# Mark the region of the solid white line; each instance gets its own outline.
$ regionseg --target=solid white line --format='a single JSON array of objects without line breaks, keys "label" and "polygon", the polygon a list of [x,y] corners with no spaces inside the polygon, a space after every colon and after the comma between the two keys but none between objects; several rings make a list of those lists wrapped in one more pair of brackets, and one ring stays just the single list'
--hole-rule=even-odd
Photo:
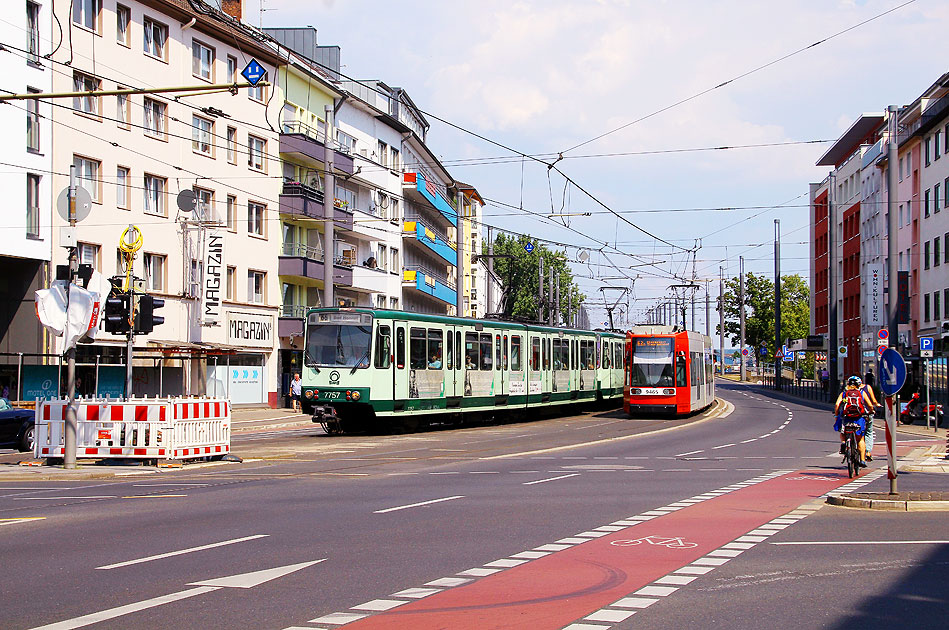
[{"label": "solid white line", "polygon": [[218,590],[220,587],[199,586],[194,588],[106,610],[76,618],[34,628],[31,630],[71,630],[154,607]]},{"label": "solid white line", "polygon": [[580,473],[574,473],[570,474],[562,475],[561,476],[528,482],[525,482],[521,485],[532,485],[562,479],[580,475]]},{"label": "solid white line", "polygon": [[785,542],[772,542],[771,545],[846,545],[855,544],[878,545],[905,544],[948,544],[949,540],[916,540],[894,541],[807,541]]},{"label": "solid white line", "polygon": [[84,499],[95,499],[116,498],[116,495],[95,495],[91,496],[80,496],[38,497],[17,497],[13,500],[61,500]]},{"label": "solid white line", "polygon": [[224,546],[261,538],[270,536],[268,535],[260,534],[209,544],[142,558],[98,567],[96,569],[104,570],[118,568],[184,554]]},{"label": "solid white line", "polygon": [[701,450],[696,450],[689,452],[683,453],[676,455],[676,457],[680,457],[695,454],[700,453],[703,451]]},{"label": "solid white line", "polygon": [[456,495],[417,503],[394,507],[375,511],[374,513],[379,514],[417,507],[437,503],[465,497],[462,495]]}]

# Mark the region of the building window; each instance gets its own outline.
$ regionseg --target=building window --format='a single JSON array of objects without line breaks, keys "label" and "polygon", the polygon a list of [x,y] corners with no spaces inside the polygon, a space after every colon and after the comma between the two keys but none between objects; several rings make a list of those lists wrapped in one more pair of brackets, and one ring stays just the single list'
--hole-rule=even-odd
[{"label": "building window", "polygon": [[199,153],[206,155],[211,156],[213,151],[213,121],[197,116],[193,116],[193,151]]},{"label": "building window", "polygon": [[130,31],[129,27],[131,22],[131,13],[130,8],[119,4],[116,7],[116,42],[124,46],[130,47]]},{"label": "building window", "polygon": [[40,236],[40,209],[39,204],[41,175],[29,173],[27,177],[26,212],[26,234],[27,238],[38,239]]},{"label": "building window", "polygon": [[377,154],[378,152],[378,162],[384,167],[388,167],[388,144],[380,140],[378,142]]},{"label": "building window", "polygon": [[936,131],[934,135],[934,141],[933,145],[934,153],[934,160],[940,159],[941,151],[941,131]]},{"label": "building window", "polygon": [[390,255],[391,267],[390,269],[392,272],[399,273],[401,265],[399,255],[399,249],[394,247],[390,249]]},{"label": "building window", "polygon": [[[116,95],[116,113],[117,125],[121,128],[128,130],[131,126],[130,100],[130,96],[126,94],[121,95]],[[125,86],[117,85],[117,89],[126,89]]]},{"label": "building window", "polygon": [[390,169],[395,170],[400,170],[400,154],[399,150],[394,147],[390,147],[390,161],[389,165]]},{"label": "building window", "polygon": [[214,221],[214,194],[212,190],[194,187],[193,191],[196,197],[196,205],[195,209],[196,219],[204,221]]},{"label": "building window", "polygon": [[153,291],[164,291],[165,285],[165,270],[166,256],[157,254],[150,254],[146,253],[144,256],[145,280],[148,290]]},{"label": "building window", "polygon": [[77,249],[77,253],[80,264],[86,264],[90,265],[97,270],[99,269],[99,245],[86,243],[79,243]]},{"label": "building window", "polygon": [[253,202],[248,202],[248,233],[260,236],[265,236],[265,229],[266,207],[261,204]]},{"label": "building window", "polygon": [[941,200],[940,198],[941,188],[941,184],[935,184],[933,190],[933,211],[936,213],[940,212],[940,204]]},{"label": "building window", "polygon": [[28,61],[34,63],[38,63],[39,59],[40,45],[39,20],[39,13],[40,9],[39,5],[31,1],[27,1],[26,6],[27,30],[27,43]]},{"label": "building window", "polygon": [[941,262],[941,242],[940,237],[936,236],[933,240],[933,266],[940,266]]},{"label": "building window", "polygon": [[[27,150],[38,153],[41,149],[40,144],[40,126],[39,103],[39,99],[28,99],[26,102],[27,118]],[[37,93],[40,91],[33,88],[27,88],[28,93]]]},{"label": "building window", "polygon": [[924,254],[923,259],[924,269],[928,270],[930,267],[930,241],[926,241],[924,244]]},{"label": "building window", "polygon": [[928,323],[931,319],[930,298],[930,294],[926,293],[928,294],[924,294],[924,321]]},{"label": "building window", "polygon": [[924,218],[930,217],[930,196],[931,192],[928,188],[924,193]]},{"label": "building window", "polygon": [[73,164],[76,168],[77,176],[79,180],[79,185],[85,188],[94,202],[99,202],[101,185],[100,176],[100,168],[101,164],[99,161],[77,156],[74,155]]},{"label": "building window", "polygon": [[945,319],[949,319],[949,288],[943,289],[943,307],[944,311],[943,316]]},{"label": "building window", "polygon": [[399,199],[393,197],[390,201],[391,205],[391,210],[389,214],[389,219],[394,222],[398,222],[400,218],[400,203]]},{"label": "building window", "polygon": [[230,83],[235,83],[237,80],[237,60],[234,56],[228,55],[226,60],[227,66],[227,81]]},{"label": "building window", "polygon": [[232,266],[228,266],[226,270],[226,282],[225,299],[230,300],[236,300],[236,267]]},{"label": "building window", "polygon": [[899,162],[899,181],[903,181],[904,163],[904,159],[900,157]]},{"label": "building window", "polygon": [[255,303],[264,303],[266,299],[266,272],[250,270],[248,273],[248,302]]},{"label": "building window", "polygon": [[[267,99],[267,88],[263,85],[259,84],[255,87],[248,87],[248,94],[250,99],[261,103],[265,103]],[[265,72],[263,76],[260,80],[261,83],[268,81],[269,73]]]},{"label": "building window", "polygon": [[933,307],[933,319],[938,320],[940,316],[941,309],[940,298],[941,296],[938,290],[932,293]]},{"label": "building window", "polygon": [[924,142],[924,167],[928,167],[931,162],[931,138],[926,138]]},{"label": "building window", "polygon": [[144,212],[161,216],[165,216],[165,201],[166,179],[155,175],[145,174],[144,179]]},{"label": "building window", "polygon": [[389,308],[392,310],[399,310],[399,298],[395,297],[390,297],[389,300]]},{"label": "building window", "polygon": [[146,17],[143,19],[144,35],[144,52],[148,55],[165,61],[165,56],[167,36],[167,26],[157,22],[150,18]]},{"label": "building window", "polygon": [[248,135],[248,166],[254,170],[265,171],[266,141],[253,135]]},{"label": "building window", "polygon": [[231,231],[236,231],[236,218],[237,206],[236,197],[232,195],[228,195],[226,201],[226,228]]},{"label": "building window", "polygon": [[387,256],[388,250],[385,244],[377,244],[377,250],[376,259],[377,268],[383,271],[387,271],[388,265]]},{"label": "building window", "polygon": [[227,161],[233,164],[236,164],[237,129],[233,127],[228,127],[226,133],[227,141],[226,139],[227,153]]},{"label": "building window", "polygon": [[145,134],[152,137],[164,139],[166,135],[166,104],[149,98],[144,98],[144,120]]},{"label": "building window", "polygon": [[376,308],[382,310],[380,309],[385,309],[386,303],[386,296],[382,294],[378,294],[376,297]]},{"label": "building window", "polygon": [[340,150],[346,153],[355,154],[357,141],[354,137],[344,132],[337,130],[337,141]]},{"label": "building window", "polygon": [[129,209],[129,197],[130,169],[118,165],[116,173],[116,206],[121,209]]},{"label": "building window", "polygon": [[72,17],[73,23],[88,29],[98,32],[99,19],[99,15],[101,8],[101,0],[72,0]]},{"label": "building window", "polygon": [[356,208],[357,198],[357,192],[340,185],[336,185],[335,202],[335,206],[352,211]]},{"label": "building window", "polygon": [[213,49],[193,39],[192,44],[192,72],[194,76],[209,81],[213,81],[213,66],[215,58],[215,53]]},{"label": "building window", "polygon": [[[73,96],[73,108],[80,112],[95,116],[97,116],[100,110],[99,103],[100,97],[93,95]],[[100,90],[101,82],[98,78],[76,71],[73,72],[74,91],[79,92]]]}]

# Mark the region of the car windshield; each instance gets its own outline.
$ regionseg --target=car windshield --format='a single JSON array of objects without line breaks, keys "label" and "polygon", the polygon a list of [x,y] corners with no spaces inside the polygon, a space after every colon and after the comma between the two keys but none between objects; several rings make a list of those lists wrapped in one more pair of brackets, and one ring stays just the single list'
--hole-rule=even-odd
[{"label": "car windshield", "polygon": [[632,344],[631,387],[672,387],[674,383],[673,358],[673,338],[657,338],[651,337],[649,338],[634,338]]},{"label": "car windshield", "polygon": [[321,324],[309,324],[307,331],[305,362],[307,366],[361,367],[368,367],[371,332],[371,326],[340,324]]}]

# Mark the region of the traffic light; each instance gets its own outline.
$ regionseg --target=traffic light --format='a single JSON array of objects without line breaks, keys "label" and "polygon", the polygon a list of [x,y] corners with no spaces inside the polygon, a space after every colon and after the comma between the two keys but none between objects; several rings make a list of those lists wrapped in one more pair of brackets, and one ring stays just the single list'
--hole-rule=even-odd
[{"label": "traffic light", "polygon": [[129,319],[130,294],[126,292],[120,292],[113,289],[105,301],[105,328],[106,332],[114,334],[122,334],[130,331]]},{"label": "traffic light", "polygon": [[164,323],[164,317],[155,315],[154,311],[164,306],[165,301],[160,298],[156,298],[150,295],[141,295],[138,299],[138,303],[135,315],[134,325],[134,332],[137,334],[146,334],[152,332],[153,328]]}]

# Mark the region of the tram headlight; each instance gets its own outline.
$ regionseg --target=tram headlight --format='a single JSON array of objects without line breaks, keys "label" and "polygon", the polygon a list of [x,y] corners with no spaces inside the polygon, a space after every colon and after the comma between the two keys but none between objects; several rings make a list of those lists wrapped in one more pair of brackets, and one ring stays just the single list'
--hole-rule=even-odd
[{"label": "tram headlight", "polygon": [[634,395],[640,395],[642,394],[642,390],[637,388],[635,388],[630,392]]},{"label": "tram headlight", "polygon": [[304,392],[304,396],[308,399],[312,399],[315,393],[319,393],[312,390],[307,390]]},{"label": "tram headlight", "polygon": [[358,401],[360,398],[360,392],[358,391],[353,391],[352,394],[352,400],[354,401]]},{"label": "tram headlight", "polygon": [[663,394],[666,395],[674,395],[675,393],[675,389],[671,388],[667,388],[663,389]]}]

